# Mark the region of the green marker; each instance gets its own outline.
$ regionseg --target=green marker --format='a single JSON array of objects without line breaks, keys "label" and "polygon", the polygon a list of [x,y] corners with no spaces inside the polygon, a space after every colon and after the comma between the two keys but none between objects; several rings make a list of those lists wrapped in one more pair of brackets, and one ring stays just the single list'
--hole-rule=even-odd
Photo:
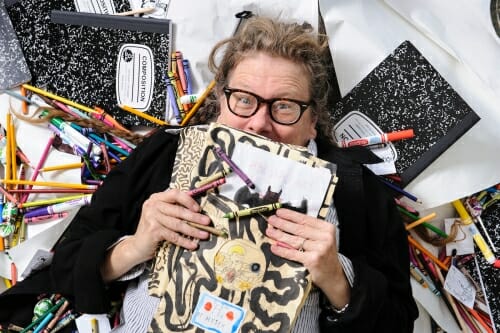
[{"label": "green marker", "polygon": [[260,213],[266,212],[278,209],[284,206],[282,205],[284,204],[277,202],[279,203],[274,203],[250,208],[232,212],[227,213],[223,216],[224,218],[233,219],[237,217],[247,216],[255,214]]}]

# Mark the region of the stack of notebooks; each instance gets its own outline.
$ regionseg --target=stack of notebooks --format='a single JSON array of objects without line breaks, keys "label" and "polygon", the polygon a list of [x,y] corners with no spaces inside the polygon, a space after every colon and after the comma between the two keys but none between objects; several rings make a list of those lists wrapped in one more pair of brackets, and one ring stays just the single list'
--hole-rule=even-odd
[{"label": "stack of notebooks", "polygon": [[336,123],[351,111],[358,111],[365,115],[381,128],[382,132],[388,132],[409,129],[414,129],[415,138],[394,142],[398,155],[395,165],[397,173],[402,177],[401,185],[405,186],[409,183],[478,121],[479,117],[438,72],[409,41],[405,41],[386,58],[341,100],[336,104],[332,113],[332,122]]},{"label": "stack of notebooks", "polygon": [[[166,101],[166,86],[163,76],[167,72],[171,50],[171,21],[120,16],[105,14],[76,12],[74,1],[64,0],[43,2],[32,0],[19,0],[7,8],[32,74],[32,85],[36,86],[89,107],[100,107],[127,126],[142,125],[151,125],[151,123],[121,110],[118,105],[123,104],[160,119],[165,119]],[[117,11],[125,11],[130,8],[127,1],[116,0],[115,7]]]}]

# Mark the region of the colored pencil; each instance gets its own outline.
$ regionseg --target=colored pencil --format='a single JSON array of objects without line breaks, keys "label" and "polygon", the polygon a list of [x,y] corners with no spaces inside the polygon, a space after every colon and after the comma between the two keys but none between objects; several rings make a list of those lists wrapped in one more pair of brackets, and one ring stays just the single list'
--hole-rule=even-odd
[{"label": "colored pencil", "polygon": [[5,184],[14,185],[31,185],[35,186],[58,187],[66,188],[81,189],[95,189],[98,187],[95,185],[89,185],[74,183],[52,182],[43,181],[15,180],[17,181],[12,180],[0,179],[0,182]]},{"label": "colored pencil", "polygon": [[184,117],[180,125],[185,126],[203,103],[211,91],[214,87],[216,83],[213,79],[206,89],[186,115]]},{"label": "colored pencil", "polygon": [[168,125],[168,123],[164,121],[139,111],[129,106],[123,105],[119,105],[120,108],[124,110],[137,116],[152,122],[161,125]]}]

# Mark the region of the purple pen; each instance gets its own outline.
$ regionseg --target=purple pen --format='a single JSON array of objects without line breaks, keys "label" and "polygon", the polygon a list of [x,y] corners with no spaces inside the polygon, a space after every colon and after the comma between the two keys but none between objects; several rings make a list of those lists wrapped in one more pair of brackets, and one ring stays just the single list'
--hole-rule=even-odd
[{"label": "purple pen", "polygon": [[254,189],[255,189],[255,185],[243,171],[235,164],[223,150],[219,147],[214,147],[215,151],[216,154],[229,165],[234,172],[242,179],[249,188]]}]

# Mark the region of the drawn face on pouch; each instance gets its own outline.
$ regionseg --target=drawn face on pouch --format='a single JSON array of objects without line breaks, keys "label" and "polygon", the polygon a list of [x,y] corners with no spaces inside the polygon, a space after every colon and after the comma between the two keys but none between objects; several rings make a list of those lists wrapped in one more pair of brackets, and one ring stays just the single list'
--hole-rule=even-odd
[{"label": "drawn face on pouch", "polygon": [[[234,89],[241,89],[252,93],[265,99],[280,98],[287,98],[302,101],[308,103],[310,98],[308,76],[305,68],[287,59],[272,56],[259,52],[246,57],[233,69],[229,75],[227,87]],[[228,126],[265,136],[272,140],[285,143],[306,146],[309,140],[315,138],[317,133],[315,128],[316,120],[310,107],[303,113],[299,121],[292,125],[283,125],[275,122],[270,118],[269,106],[264,103],[260,104],[256,113],[248,118],[243,118],[232,113],[228,107],[225,94],[221,94],[219,98],[221,111],[217,121]]]}]

